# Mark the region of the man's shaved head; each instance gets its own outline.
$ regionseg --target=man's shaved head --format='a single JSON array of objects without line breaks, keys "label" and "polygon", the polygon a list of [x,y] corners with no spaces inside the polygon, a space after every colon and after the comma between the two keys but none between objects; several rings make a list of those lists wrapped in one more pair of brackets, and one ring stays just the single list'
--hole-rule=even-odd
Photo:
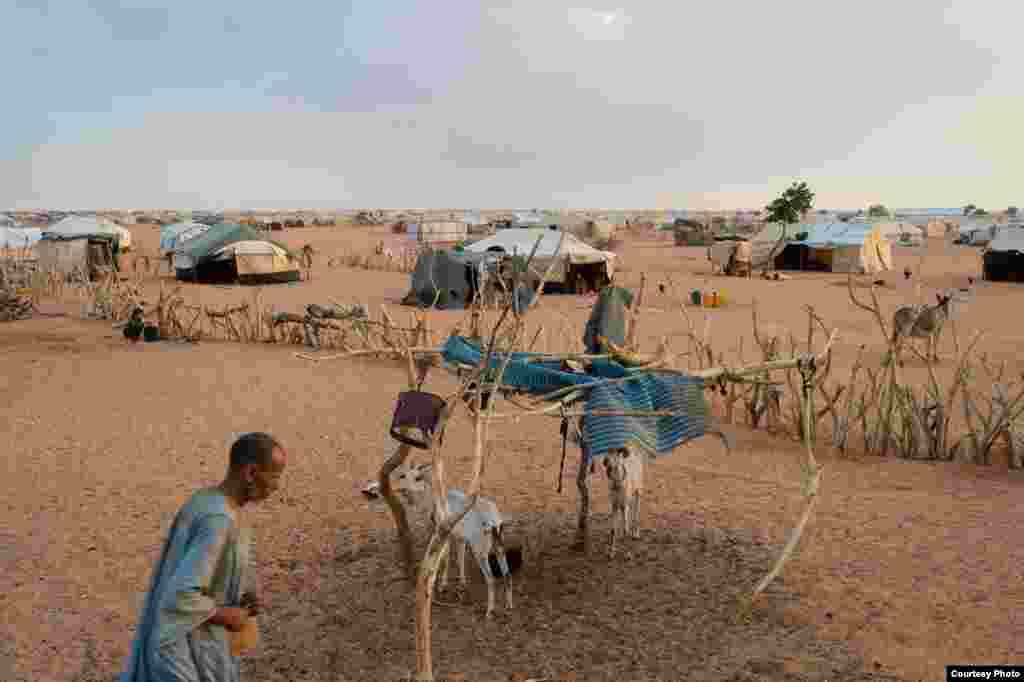
[{"label": "man's shaved head", "polygon": [[[268,434],[260,432],[242,434],[234,443],[231,448],[229,470],[233,472],[239,472],[245,465],[252,464],[263,470],[274,468],[277,463],[275,460],[283,456],[284,449],[278,441]],[[275,451],[279,451],[277,458],[275,458]]]}]

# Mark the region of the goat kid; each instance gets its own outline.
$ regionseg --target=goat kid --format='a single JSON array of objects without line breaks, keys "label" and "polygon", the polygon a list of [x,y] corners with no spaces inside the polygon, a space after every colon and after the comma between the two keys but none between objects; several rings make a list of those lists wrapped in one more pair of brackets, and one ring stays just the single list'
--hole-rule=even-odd
[{"label": "goat kid", "polygon": [[609,492],[613,525],[610,538],[610,555],[614,556],[618,540],[626,536],[636,539],[640,537],[639,522],[640,498],[643,490],[643,481],[645,453],[638,449],[623,448],[606,453],[604,460],[604,464],[609,483]]},{"label": "goat kid", "polygon": [[[465,587],[467,583],[465,564],[466,546],[470,547],[486,582],[488,594],[486,617],[491,618],[494,609],[496,573],[503,579],[506,599],[506,609],[512,609],[511,592],[511,575],[503,535],[503,522],[496,505],[492,500],[479,496],[474,506],[453,529],[449,543],[454,541],[458,550],[458,561],[461,584]],[[412,507],[421,513],[429,513],[432,522],[436,524],[431,477],[432,464],[420,464],[401,469],[396,474],[395,490],[406,498]],[[468,498],[462,490],[449,489],[447,495],[447,514],[458,515],[465,507]],[[441,589],[445,589],[450,568],[452,548],[450,544],[441,575]]]}]

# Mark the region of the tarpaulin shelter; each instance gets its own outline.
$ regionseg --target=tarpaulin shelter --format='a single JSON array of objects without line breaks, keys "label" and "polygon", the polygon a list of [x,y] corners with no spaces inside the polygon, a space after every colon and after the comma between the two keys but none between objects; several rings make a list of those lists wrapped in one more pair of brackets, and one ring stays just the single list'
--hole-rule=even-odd
[{"label": "tarpaulin shelter", "polygon": [[428,248],[419,253],[410,281],[410,290],[401,303],[425,307],[434,306],[440,309],[462,309],[473,301],[477,293],[482,290],[488,278],[487,264],[497,260],[494,255]]},{"label": "tarpaulin shelter", "polygon": [[184,242],[174,254],[174,264],[177,279],[202,283],[235,282],[242,284],[259,284],[293,282],[299,280],[299,260],[286,246],[267,239],[264,233],[250,226],[235,224],[220,224],[211,227],[199,236]]},{"label": "tarpaulin shelter", "polygon": [[118,269],[118,257],[120,252],[121,230],[110,221],[93,217],[68,216],[43,231],[37,247],[39,267],[43,270],[58,272],[68,275],[77,272],[87,274],[90,278],[102,272]]},{"label": "tarpaulin shelter", "polygon": [[881,272],[892,268],[892,244],[882,237],[877,225],[864,222],[837,222],[833,223],[803,223],[792,228],[797,239],[788,242],[775,259],[776,269],[821,271],[864,274]]},{"label": "tarpaulin shelter", "polygon": [[198,236],[210,229],[208,225],[196,222],[184,222],[162,226],[160,230],[160,251],[161,255],[165,255],[173,253],[185,242]]},{"label": "tarpaulin shelter", "polygon": [[1020,282],[1024,281],[1024,227],[1002,227],[983,253],[983,279],[991,281],[1005,281]]},{"label": "tarpaulin shelter", "polygon": [[[554,261],[554,266],[547,281],[570,286],[576,277],[591,278],[594,271],[599,271],[600,275],[608,279],[614,276],[617,255],[590,246],[571,233],[540,228],[526,228],[500,231],[494,235],[467,246],[466,251],[472,253],[494,252],[514,256],[528,257],[539,239],[540,243],[532,261],[531,268],[543,274]],[[561,239],[562,243],[561,251],[556,254]]]}]

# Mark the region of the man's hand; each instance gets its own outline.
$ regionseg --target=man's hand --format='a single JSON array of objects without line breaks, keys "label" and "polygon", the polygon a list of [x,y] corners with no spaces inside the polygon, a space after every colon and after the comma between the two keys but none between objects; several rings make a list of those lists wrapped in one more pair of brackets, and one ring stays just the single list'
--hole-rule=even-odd
[{"label": "man's hand", "polygon": [[231,632],[238,632],[242,630],[250,615],[248,609],[239,607],[220,607],[209,620],[210,623],[221,625]]},{"label": "man's hand", "polygon": [[248,591],[241,597],[240,606],[248,610],[254,616],[259,614],[262,610],[264,605],[260,596],[256,592]]}]

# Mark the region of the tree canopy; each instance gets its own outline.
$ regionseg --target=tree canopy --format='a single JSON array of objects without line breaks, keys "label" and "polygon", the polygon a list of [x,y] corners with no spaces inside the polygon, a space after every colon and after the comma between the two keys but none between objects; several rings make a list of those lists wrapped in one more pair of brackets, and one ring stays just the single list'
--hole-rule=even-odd
[{"label": "tree canopy", "polygon": [[801,216],[812,208],[815,195],[809,188],[805,182],[795,182],[766,207],[768,222],[775,222],[787,224],[799,223]]}]

